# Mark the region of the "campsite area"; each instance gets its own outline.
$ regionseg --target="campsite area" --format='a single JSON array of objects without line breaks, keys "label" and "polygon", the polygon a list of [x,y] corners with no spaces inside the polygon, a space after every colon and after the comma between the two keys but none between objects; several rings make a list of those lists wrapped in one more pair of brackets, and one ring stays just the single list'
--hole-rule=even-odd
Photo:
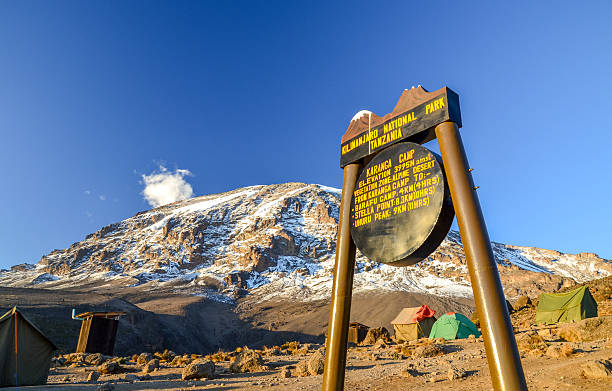
[{"label": "campsite area", "polygon": [[[274,346],[240,347],[232,351],[221,351],[211,354],[179,354],[169,351],[135,354],[127,356],[105,356],[100,354],[74,353],[53,355],[47,385],[25,388],[39,390],[198,390],[245,390],[260,389],[283,390],[320,390],[322,379],[324,348],[322,344],[293,341]],[[439,324],[452,324],[455,319],[466,324],[461,335],[461,325],[457,326],[456,339],[451,335],[452,327],[443,327],[429,320],[433,312],[427,305],[400,310],[392,323],[394,328],[387,333],[381,328],[371,328],[363,335],[354,326],[348,336],[359,340],[350,343],[347,354],[346,389],[351,390],[441,390],[450,388],[456,390],[490,389],[491,381],[482,337],[471,334],[473,323],[466,317],[437,313]],[[540,298],[529,299],[525,296],[513,301],[511,316],[524,370],[530,390],[599,390],[612,379],[612,277],[586,283],[589,289],[564,289],[552,300],[584,308],[587,312],[593,309],[591,299],[597,303],[597,316],[578,321],[535,325],[535,319],[544,315],[538,308]],[[424,336],[422,328],[432,330],[445,336],[431,339]],[[557,311],[559,316],[580,316],[570,311]],[[416,327],[407,323],[420,317]],[[547,317],[556,312],[546,309]],[[406,340],[396,337],[403,334]],[[477,325],[478,319],[471,316]]]},{"label": "campsite area", "polygon": [[[422,339],[412,344],[400,345],[381,344],[349,348],[346,375],[346,390],[401,390],[409,388],[415,390],[461,390],[490,389],[491,383],[482,341],[478,339],[465,339],[444,343],[429,344],[429,340]],[[283,378],[284,368],[296,367],[300,361],[308,359],[317,347],[310,345],[307,353],[272,355],[263,355],[264,363],[271,368],[254,373],[235,374],[228,371],[229,362],[216,362],[216,379],[181,381],[181,373],[184,368],[162,364],[161,368],[151,373],[148,380],[134,380],[134,377],[143,375],[141,367],[132,362],[124,363],[125,373],[101,376],[96,384],[86,383],[88,374],[97,368],[92,366],[60,367],[52,368],[48,386],[30,387],[37,390],[95,390],[105,383],[111,383],[115,390],[193,390],[245,390],[260,389],[283,390],[320,390],[323,375]],[[581,374],[581,367],[597,360],[612,359],[612,344],[601,340],[596,342],[558,342],[558,338],[550,336],[542,339],[549,348],[532,350],[529,345],[521,344],[522,361],[530,390],[601,390],[604,379],[587,378]],[[574,352],[565,358],[557,349],[572,348]],[[523,336],[533,337],[533,331],[525,331],[516,335],[519,340]],[[413,355],[405,357],[396,350],[412,351]],[[554,329],[544,328],[540,332],[554,334]]]}]

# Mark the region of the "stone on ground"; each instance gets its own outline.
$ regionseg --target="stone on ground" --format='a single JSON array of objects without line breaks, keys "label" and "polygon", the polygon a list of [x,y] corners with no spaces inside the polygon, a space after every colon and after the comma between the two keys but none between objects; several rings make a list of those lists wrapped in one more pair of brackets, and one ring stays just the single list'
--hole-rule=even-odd
[{"label": "stone on ground", "polygon": [[594,360],[587,362],[581,366],[582,370],[582,374],[587,378],[596,379],[612,379],[612,363],[607,360]]},{"label": "stone on ground", "polygon": [[267,369],[264,364],[262,356],[258,353],[252,350],[248,349],[240,352],[234,359],[231,363],[229,368],[230,372],[237,373],[242,373],[259,372]]},{"label": "stone on ground", "polygon": [[443,350],[441,348],[434,344],[429,344],[431,345],[426,345],[417,347],[412,353],[412,356],[418,358],[422,358],[433,357],[438,356],[444,354]]},{"label": "stone on ground", "polygon": [[171,362],[176,356],[176,355],[173,351],[166,349],[161,355],[161,359],[164,361]]},{"label": "stone on ground", "polygon": [[521,353],[524,353],[536,350],[544,350],[548,348],[544,340],[537,332],[533,331],[529,331],[517,335],[516,338],[517,347]]},{"label": "stone on ground", "polygon": [[119,372],[121,368],[119,364],[117,362],[113,361],[106,361],[96,369],[102,374],[112,374],[117,373]]},{"label": "stone on ground", "polygon": [[364,339],[360,345],[371,345],[375,344],[379,340],[381,340],[387,344],[391,342],[390,335],[388,331],[385,327],[380,327],[378,328],[370,328]]},{"label": "stone on ground", "polygon": [[108,383],[104,383],[98,386],[96,390],[99,391],[110,391],[114,390],[115,387],[111,384],[107,382]]},{"label": "stone on ground", "polygon": [[285,367],[281,369],[280,374],[279,374],[281,378],[290,378],[292,377],[290,369],[286,367]]},{"label": "stone on ground", "polygon": [[531,299],[527,296],[523,295],[524,296],[521,296],[515,301],[514,306],[515,311],[521,310],[521,309],[525,308],[529,308],[533,306]]},{"label": "stone on ground", "polygon": [[151,360],[143,366],[142,371],[144,373],[150,373],[157,369],[159,369],[160,365],[159,360],[157,359],[153,359]]},{"label": "stone on ground", "polygon": [[466,377],[466,372],[457,368],[451,367],[450,367],[447,372],[447,376],[450,381],[460,379]]},{"label": "stone on ground", "polygon": [[175,356],[172,361],[171,360],[170,366],[176,367],[181,366],[185,366],[189,364],[193,361],[190,356],[185,355],[183,356]]},{"label": "stone on ground", "polygon": [[324,354],[321,350],[317,350],[310,358],[307,365],[309,374],[314,376],[323,373],[324,369]]},{"label": "stone on ground", "polygon": [[210,360],[199,360],[188,365],[183,369],[182,374],[182,380],[188,380],[204,378],[210,379],[214,378],[215,374],[215,364]]},{"label": "stone on ground", "polygon": [[301,377],[309,376],[308,365],[307,361],[302,361],[296,364],[295,373],[296,376]]},{"label": "stone on ground", "polygon": [[415,368],[414,364],[408,364],[406,367],[401,370],[400,375],[404,377],[415,377],[423,375]]},{"label": "stone on ground", "polygon": [[94,383],[99,379],[100,375],[100,373],[96,371],[91,371],[93,372],[89,372],[87,379],[88,382]]},{"label": "stone on ground", "polygon": [[137,359],[137,364],[140,365],[144,365],[146,364],[154,358],[152,354],[147,352],[140,354]]},{"label": "stone on ground", "polygon": [[553,358],[566,358],[571,356],[574,352],[574,348],[567,344],[555,344],[548,347],[546,351],[546,356]]},{"label": "stone on ground", "polygon": [[602,317],[588,318],[576,323],[567,323],[559,326],[559,335],[563,340],[571,342],[579,342],[603,340],[612,335],[612,316],[600,316]]},{"label": "stone on ground", "polygon": [[105,360],[105,356],[104,358],[101,353],[97,353],[93,354],[89,354],[83,357],[83,361],[88,364],[93,366],[97,366],[102,364]]}]

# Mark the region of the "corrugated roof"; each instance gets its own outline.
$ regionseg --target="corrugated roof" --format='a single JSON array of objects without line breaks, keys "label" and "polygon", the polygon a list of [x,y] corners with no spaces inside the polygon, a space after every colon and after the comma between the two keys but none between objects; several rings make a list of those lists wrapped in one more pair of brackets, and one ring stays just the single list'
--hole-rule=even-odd
[{"label": "corrugated roof", "polygon": [[115,312],[88,312],[75,315],[79,318],[100,317],[103,317],[110,318],[122,316],[127,314],[127,312],[123,312],[117,311]]}]

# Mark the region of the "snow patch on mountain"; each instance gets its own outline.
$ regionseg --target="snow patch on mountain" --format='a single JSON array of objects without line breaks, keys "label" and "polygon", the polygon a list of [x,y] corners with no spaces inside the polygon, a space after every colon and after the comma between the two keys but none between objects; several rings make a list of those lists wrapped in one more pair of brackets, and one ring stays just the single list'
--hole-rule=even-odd
[{"label": "snow patch on mountain", "polygon": [[[35,265],[17,265],[12,270],[0,272],[0,286],[34,286],[51,289],[81,286],[87,284],[137,286],[152,290],[163,288],[208,297],[212,300],[229,302],[248,294],[255,300],[293,299],[303,301],[329,299],[331,291],[341,190],[321,185],[289,183],[276,185],[247,187],[220,194],[202,196],[156,208],[103,228],[64,250],[56,250],[45,256]],[[397,268],[372,262],[358,252],[355,267],[354,292],[391,291],[417,292],[456,297],[471,297],[472,293],[464,254],[459,233],[451,230],[439,248],[425,260],[414,266]],[[557,251],[492,243],[493,251],[503,276],[519,271],[541,275],[560,276],[580,282],[612,275],[612,263],[593,254],[564,254]]]}]

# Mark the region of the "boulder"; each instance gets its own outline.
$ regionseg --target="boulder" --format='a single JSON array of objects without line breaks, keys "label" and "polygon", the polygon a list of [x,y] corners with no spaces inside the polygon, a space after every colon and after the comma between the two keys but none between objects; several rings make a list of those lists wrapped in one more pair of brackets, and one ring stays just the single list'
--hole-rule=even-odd
[{"label": "boulder", "polygon": [[152,354],[147,352],[146,352],[139,355],[136,362],[137,362],[138,365],[144,365],[146,364],[154,358]]},{"label": "boulder", "polygon": [[215,364],[210,360],[200,360],[190,364],[185,367],[182,372],[182,380],[188,380],[204,378],[210,379],[214,378],[215,372]]},{"label": "boulder", "polygon": [[176,357],[176,354],[172,351],[167,349],[161,354],[161,358],[163,361],[170,362]]},{"label": "boulder", "polygon": [[558,334],[563,340],[571,342],[596,341],[605,339],[612,335],[612,315],[610,316],[604,316],[593,318],[588,318],[576,323],[568,323],[560,325]]},{"label": "boulder", "polygon": [[408,377],[408,378],[420,376],[423,375],[415,368],[414,364],[408,364],[406,367],[401,370],[400,375],[404,377]]},{"label": "boulder", "polygon": [[113,361],[106,361],[97,368],[98,372],[102,374],[111,374],[118,373],[121,369],[120,365],[117,362]]},{"label": "boulder", "polygon": [[323,373],[324,369],[324,354],[321,350],[317,350],[310,358],[307,363],[308,373],[314,376]]},{"label": "boulder", "polygon": [[108,383],[104,383],[98,386],[96,390],[99,391],[112,391],[116,388],[113,385],[107,382]]},{"label": "boulder", "polygon": [[386,349],[388,346],[389,345],[382,340],[384,339],[380,339],[374,344],[374,348],[379,349]]},{"label": "boulder", "polygon": [[65,356],[67,360],[68,363],[73,363],[84,362],[84,357],[88,354],[84,353],[72,353]]},{"label": "boulder", "polygon": [[105,360],[105,358],[100,353],[96,353],[94,354],[89,354],[83,357],[83,362],[84,362],[90,365],[95,366],[101,365]]},{"label": "boulder", "polygon": [[262,371],[268,369],[264,364],[264,360],[260,354],[252,350],[247,349],[240,352],[233,360],[230,364],[229,370],[234,373],[238,373],[257,372]]},{"label": "boulder", "polygon": [[519,296],[515,302],[514,307],[516,311],[520,310],[524,308],[528,308],[533,307],[532,301],[531,300],[528,296],[524,295],[523,296]]},{"label": "boulder", "polygon": [[159,360],[157,359],[153,359],[151,360],[143,366],[142,371],[144,373],[150,373],[159,368],[160,366]]},{"label": "boulder", "polygon": [[377,328],[370,328],[367,333],[366,336],[360,345],[371,345],[375,344],[378,340],[382,339],[382,341],[388,344],[392,342],[388,330],[384,327],[379,327]]},{"label": "boulder", "polygon": [[282,368],[279,374],[280,377],[283,378],[290,378],[292,377],[290,369],[286,367],[285,367],[283,368]]},{"label": "boulder", "polygon": [[193,361],[188,355],[183,355],[185,356],[177,356],[171,361],[170,366],[177,367],[181,366],[185,366],[189,364]]},{"label": "boulder", "polygon": [[612,379],[612,363],[607,360],[594,360],[587,362],[581,366],[582,370],[582,375],[587,378],[596,379]]},{"label": "boulder", "polygon": [[434,344],[429,344],[431,345],[426,345],[417,347],[412,353],[412,357],[419,358],[423,358],[439,356],[444,354],[443,350],[441,348]]},{"label": "boulder", "polygon": [[450,381],[459,379],[464,378],[468,375],[466,372],[460,369],[454,367],[450,367],[447,372],[447,377]]},{"label": "boulder", "polygon": [[296,376],[301,377],[309,376],[308,365],[307,361],[302,361],[297,364],[296,363],[295,374]]},{"label": "boulder", "polygon": [[546,356],[553,358],[566,358],[574,354],[574,348],[568,344],[553,344],[548,347],[546,351]]},{"label": "boulder", "polygon": [[313,349],[312,344],[310,344],[306,343],[306,344],[301,345],[297,352],[300,354],[304,354],[304,355],[309,353],[309,351]]},{"label": "boulder", "polygon": [[529,331],[527,332],[516,335],[516,341],[519,351],[523,353],[535,350],[544,350],[548,348],[544,340],[537,332],[533,331]]},{"label": "boulder", "polygon": [[96,383],[100,376],[100,373],[96,371],[92,371],[91,373],[90,371],[87,377],[87,381],[91,383]]}]

